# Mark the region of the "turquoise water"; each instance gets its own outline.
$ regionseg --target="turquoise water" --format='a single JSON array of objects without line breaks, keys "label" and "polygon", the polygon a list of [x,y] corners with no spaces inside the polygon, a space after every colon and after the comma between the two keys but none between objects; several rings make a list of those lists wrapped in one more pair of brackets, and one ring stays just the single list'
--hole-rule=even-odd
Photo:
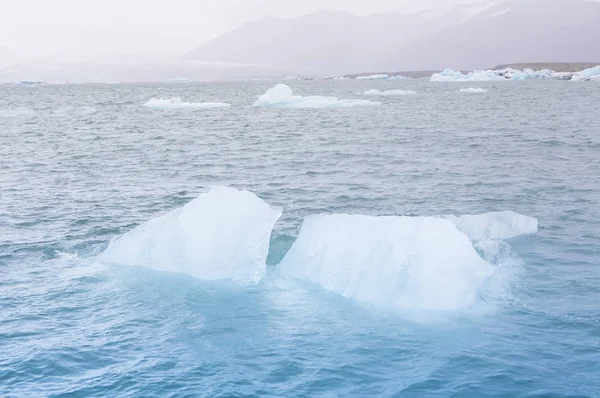
[{"label": "turquoise water", "polygon": [[[387,82],[291,82],[295,94],[360,98],[365,89],[417,90],[415,95],[381,98],[382,106],[330,109],[255,109],[249,106],[275,82],[138,85],[0,86],[0,396],[134,396],[413,397],[600,397],[600,151],[599,84],[552,81],[441,84],[412,80]],[[428,283],[410,287],[419,299],[405,303],[417,310],[408,313],[393,305],[375,306],[320,284],[287,276],[278,266],[296,239],[304,217],[323,213],[380,216],[417,216],[477,214],[508,210],[539,219],[539,232],[496,241],[490,250],[473,241],[474,248],[500,273],[508,269],[508,277],[496,281],[501,287],[478,292],[473,302],[450,309],[418,310],[433,291]],[[190,273],[157,271],[146,266],[99,261],[111,239],[191,201],[214,185],[249,190],[267,203],[283,210],[271,233],[264,277],[255,284],[195,279]],[[339,225],[339,236],[353,231],[351,248],[366,269],[377,270],[384,253],[371,251],[396,240],[366,225]],[[428,263],[429,276],[451,289],[455,280],[443,273],[452,262],[449,244],[441,234],[416,253],[438,253],[439,263]],[[189,102],[220,101],[232,103],[232,108],[191,110],[154,110],[141,107],[150,97],[179,97]],[[240,225],[221,207],[215,224],[226,231],[214,245],[233,254],[247,247],[228,237],[227,225]],[[333,225],[324,246],[346,251]],[[483,87],[486,94],[458,93],[466,87]],[[346,267],[353,258],[340,256],[339,267]]]}]

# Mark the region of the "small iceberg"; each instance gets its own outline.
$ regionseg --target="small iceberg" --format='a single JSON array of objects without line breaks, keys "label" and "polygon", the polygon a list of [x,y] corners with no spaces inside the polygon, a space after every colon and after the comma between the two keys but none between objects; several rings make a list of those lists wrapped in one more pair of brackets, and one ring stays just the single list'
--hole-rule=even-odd
[{"label": "small iceberg", "polygon": [[600,65],[597,66],[592,68],[590,68],[586,69],[580,72],[574,74],[571,78],[572,81],[600,81]]},{"label": "small iceberg", "polygon": [[479,88],[475,88],[472,87],[468,88],[464,88],[459,90],[459,92],[464,93],[485,93],[486,91],[485,89]]},{"label": "small iceberg", "polygon": [[278,84],[272,88],[268,89],[266,93],[260,96],[253,105],[253,107],[295,108],[320,108],[343,107],[368,106],[373,106],[380,105],[380,103],[361,99],[355,99],[339,100],[335,97],[315,96],[294,96],[291,88],[284,84]]},{"label": "small iceberg", "polygon": [[301,77],[297,76],[287,76],[283,79],[286,80],[305,80]]},{"label": "small iceberg", "polygon": [[183,102],[180,97],[170,98],[172,99],[155,98],[151,99],[142,106],[153,109],[162,109],[160,110],[169,109],[195,109],[218,108],[223,108],[232,106],[228,103],[217,102],[213,102],[195,103]]},{"label": "small iceberg", "polygon": [[373,75],[359,76],[355,79],[358,80],[387,80],[389,77],[389,75],[385,74],[375,74]]},{"label": "small iceberg", "polygon": [[390,90],[382,91],[375,89],[371,89],[364,92],[364,95],[371,96],[394,96],[409,95],[413,95],[417,93],[416,91],[410,90]]},{"label": "small iceberg", "polygon": [[204,280],[229,280],[245,284],[253,284],[261,280],[266,272],[266,261],[272,229],[282,212],[280,208],[271,206],[251,192],[225,187],[212,187],[209,192],[203,194],[182,207],[147,222],[112,240],[105,251],[98,256],[97,260],[105,263],[148,267],[156,270],[182,273]]}]

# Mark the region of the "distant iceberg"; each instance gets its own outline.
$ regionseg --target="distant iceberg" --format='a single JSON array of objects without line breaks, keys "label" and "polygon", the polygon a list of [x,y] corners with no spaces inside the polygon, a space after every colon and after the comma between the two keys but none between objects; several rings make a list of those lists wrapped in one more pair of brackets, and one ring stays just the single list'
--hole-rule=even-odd
[{"label": "distant iceberg", "polygon": [[358,80],[385,80],[389,78],[390,77],[386,74],[375,74],[373,75],[359,76],[355,79]]},{"label": "distant iceberg", "polygon": [[479,81],[508,81],[506,80],[518,81],[536,79],[576,80],[576,76],[585,76],[590,73],[594,74],[593,68],[577,73],[557,73],[549,69],[544,69],[536,71],[532,69],[527,68],[521,71],[516,69],[507,68],[499,70],[485,70],[469,72],[465,74],[459,71],[455,71],[451,69],[447,69],[440,73],[433,74],[430,80],[432,82],[456,82]]},{"label": "distant iceberg", "polygon": [[396,75],[394,76],[390,76],[389,75],[388,80],[402,80],[407,79],[407,77],[400,75]]},{"label": "distant iceberg", "polygon": [[379,105],[380,103],[367,100],[357,99],[338,100],[336,97],[314,96],[294,96],[291,88],[284,84],[278,84],[269,90],[264,94],[259,97],[253,105],[255,107],[297,108],[318,108],[341,107],[368,106],[372,106]]},{"label": "distant iceberg", "polygon": [[303,80],[303,78],[298,76],[287,76],[283,79],[286,80]]},{"label": "distant iceberg", "polygon": [[573,81],[600,81],[600,65],[597,66],[592,68],[586,69],[580,72],[573,74],[572,78],[570,79]]},{"label": "distant iceberg", "polygon": [[364,95],[371,96],[392,96],[409,95],[413,95],[417,93],[416,91],[410,90],[390,90],[382,91],[375,89],[371,89],[364,92]]},{"label": "distant iceberg", "polygon": [[183,102],[180,97],[170,98],[172,99],[155,98],[151,99],[142,106],[153,109],[176,109],[191,108],[195,109],[210,108],[219,108],[230,107],[232,104],[217,102],[193,103]]},{"label": "distant iceberg", "polygon": [[434,82],[444,82],[479,81],[485,81],[506,80],[494,72],[489,70],[487,71],[475,71],[464,74],[459,71],[455,71],[451,69],[446,69],[440,73],[434,73],[429,81]]},{"label": "distant iceberg", "polygon": [[185,83],[192,82],[192,79],[191,79],[184,77],[175,77],[170,79],[169,79],[165,82],[176,83]]},{"label": "distant iceberg", "polygon": [[485,89],[479,88],[475,88],[472,87],[468,88],[460,89],[459,92],[464,93],[485,93],[486,91]]}]

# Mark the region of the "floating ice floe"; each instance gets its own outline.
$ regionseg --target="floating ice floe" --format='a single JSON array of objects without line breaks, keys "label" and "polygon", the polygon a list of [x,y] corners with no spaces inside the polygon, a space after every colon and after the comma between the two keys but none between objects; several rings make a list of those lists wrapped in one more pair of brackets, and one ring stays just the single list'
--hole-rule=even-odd
[{"label": "floating ice floe", "polygon": [[382,91],[375,89],[371,89],[364,92],[364,95],[373,96],[392,96],[409,95],[413,95],[417,93],[416,91],[410,90],[390,90]]},{"label": "floating ice floe", "polygon": [[493,212],[476,215],[463,215],[459,216],[449,215],[443,217],[452,222],[459,230],[465,234],[472,240],[481,240],[486,239],[501,240],[510,239],[521,235],[538,233],[538,219],[523,215],[510,211],[503,211],[501,212]]},{"label": "floating ice floe", "polygon": [[280,264],[278,270],[284,276],[306,280],[319,285],[330,291],[366,304],[396,307],[408,311],[430,310],[435,311],[453,311],[469,306],[475,302],[479,290],[487,278],[494,274],[494,267],[479,256],[468,237],[447,220],[433,217],[379,217],[337,214],[309,216],[304,221],[297,239]]},{"label": "floating ice floe", "polygon": [[340,107],[369,106],[379,105],[381,103],[359,99],[353,99],[339,100],[335,97],[315,96],[294,96],[291,88],[284,84],[278,84],[269,90],[264,94],[259,97],[253,105],[255,107],[301,108],[317,108]]},{"label": "floating ice floe", "polygon": [[209,192],[201,195],[184,206],[145,223],[111,241],[105,251],[97,257],[98,261],[115,264],[145,266],[156,270],[183,273],[204,280],[230,280],[242,283],[257,283],[266,273],[266,259],[268,252],[271,231],[282,210],[271,206],[251,192],[224,187],[213,187]]},{"label": "floating ice floe", "polygon": [[485,89],[479,88],[475,88],[472,87],[468,88],[464,88],[459,90],[459,92],[464,93],[485,93],[486,91]]},{"label": "floating ice floe", "polygon": [[580,72],[574,74],[571,78],[572,81],[600,81],[600,65],[597,66],[592,68],[586,69]]},{"label": "floating ice floe", "polygon": [[232,105],[228,103],[217,102],[213,102],[195,103],[183,102],[180,97],[170,98],[172,99],[155,98],[151,99],[142,106],[153,109],[181,109],[188,108],[195,109],[216,108],[220,108],[229,107]]},{"label": "floating ice floe", "polygon": [[286,80],[303,80],[303,78],[298,76],[287,76],[283,79]]},{"label": "floating ice floe", "polygon": [[356,77],[356,80],[387,80],[389,77],[389,75],[385,74],[376,74],[372,75],[360,76]]}]

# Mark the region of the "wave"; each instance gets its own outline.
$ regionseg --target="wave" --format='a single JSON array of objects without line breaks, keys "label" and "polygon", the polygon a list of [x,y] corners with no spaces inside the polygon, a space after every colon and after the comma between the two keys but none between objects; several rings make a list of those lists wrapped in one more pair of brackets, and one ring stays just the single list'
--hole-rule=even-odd
[{"label": "wave", "polygon": [[228,103],[216,102],[192,103],[187,102],[183,102],[180,97],[175,97],[170,99],[159,98],[155,98],[148,100],[143,106],[148,108],[155,109],[186,109],[184,108],[193,109],[220,108],[230,107],[232,105]]},{"label": "wave", "polygon": [[355,99],[339,100],[335,97],[315,96],[294,96],[291,88],[284,84],[279,84],[269,89],[265,94],[261,95],[253,105],[255,107],[299,108],[321,108],[340,107],[371,106],[378,105],[381,103],[360,99]]},{"label": "wave", "polygon": [[57,115],[67,115],[82,116],[86,116],[94,114],[97,112],[97,109],[91,106],[64,106],[54,110],[53,113]]},{"label": "wave", "polygon": [[375,89],[371,89],[364,92],[364,95],[377,96],[392,96],[409,95],[413,95],[417,93],[416,91],[410,90],[390,90],[382,91]]},{"label": "wave", "polygon": [[101,262],[127,265],[146,266],[157,270],[184,273],[202,280],[230,280],[244,284],[256,283],[262,279],[266,271],[266,260],[272,228],[283,210],[271,206],[251,192],[224,187],[212,187],[209,192],[201,195],[184,206],[145,223],[111,241],[106,250],[96,258]]}]

